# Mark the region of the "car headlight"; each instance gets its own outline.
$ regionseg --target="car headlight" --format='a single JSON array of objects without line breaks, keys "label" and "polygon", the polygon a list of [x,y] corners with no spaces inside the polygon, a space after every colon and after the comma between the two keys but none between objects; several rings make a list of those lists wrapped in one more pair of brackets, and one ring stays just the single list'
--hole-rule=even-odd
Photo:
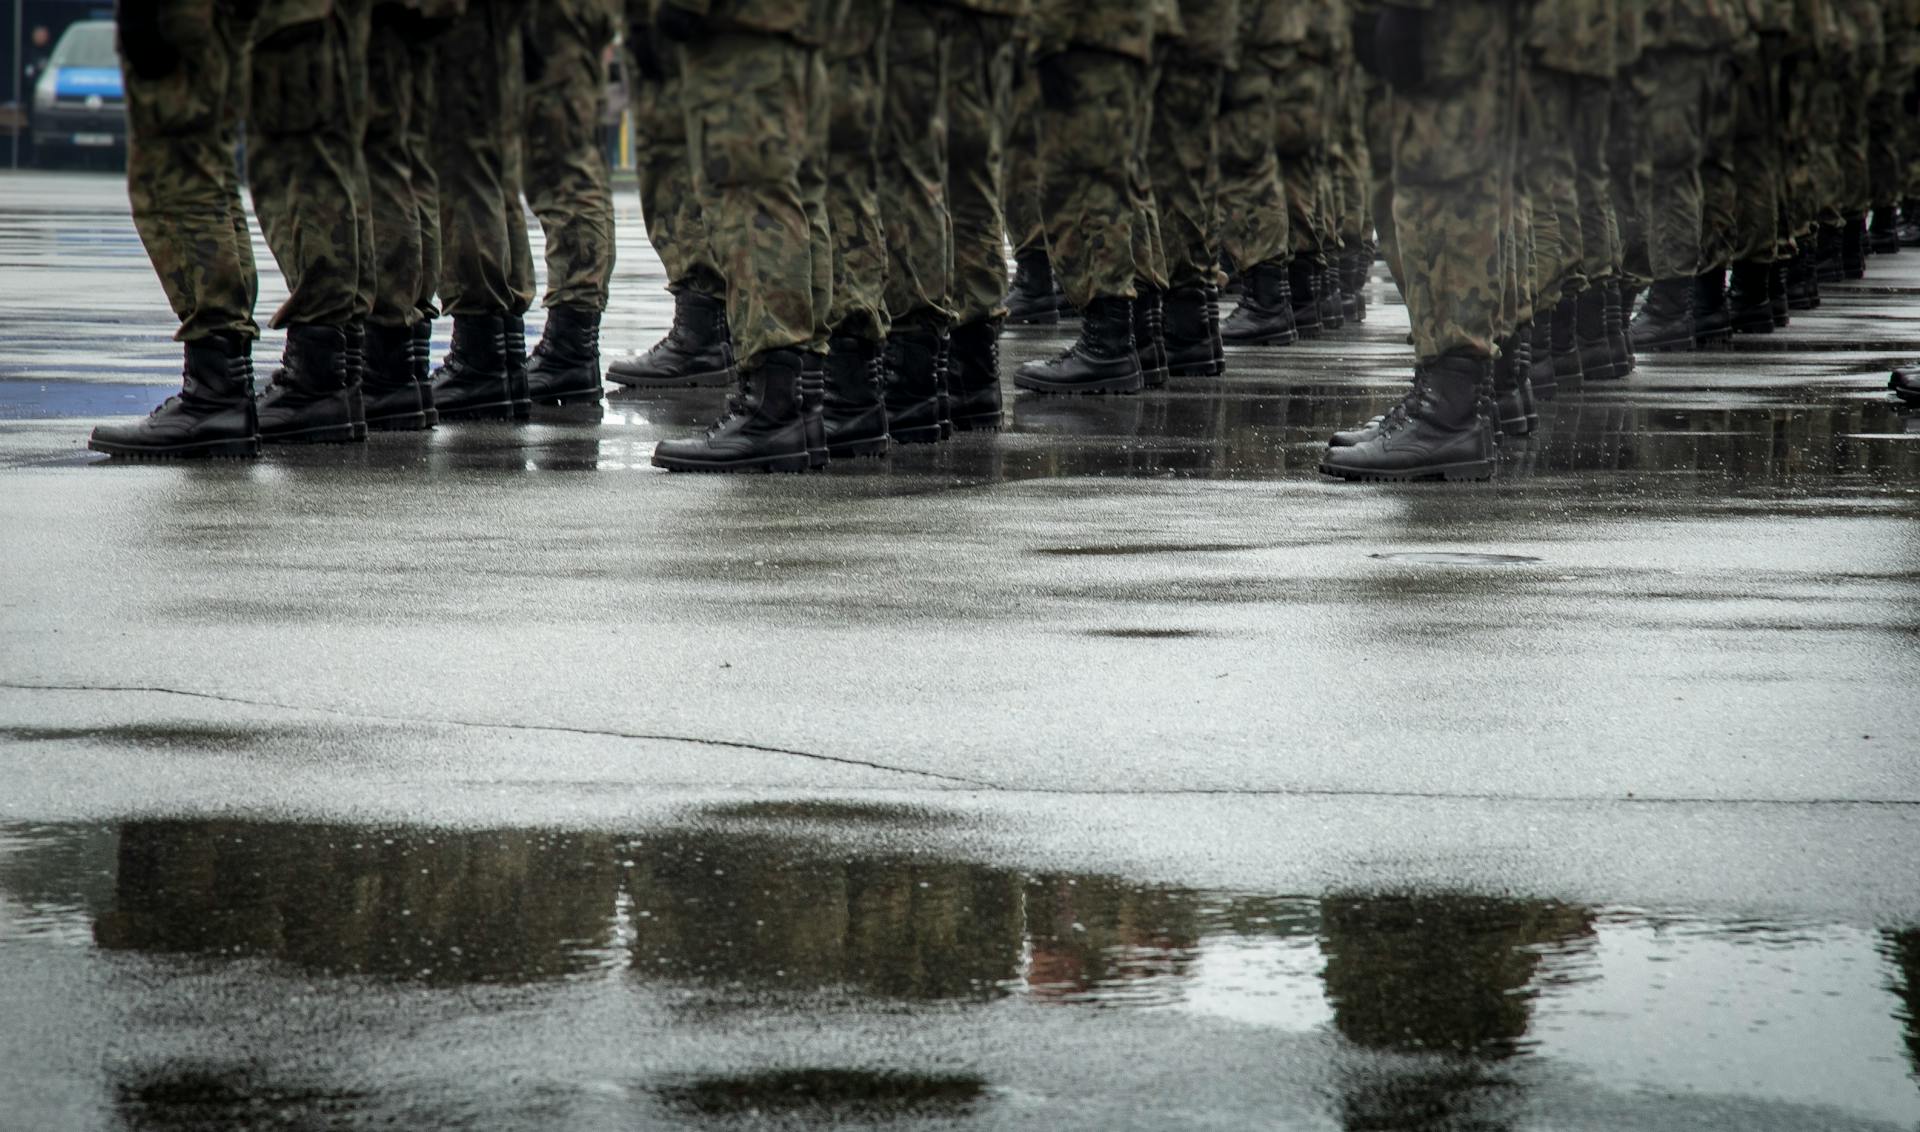
[{"label": "car headlight", "polygon": [[36,110],[50,109],[55,104],[55,90],[57,78],[57,69],[50,68],[35,85],[33,103]]}]

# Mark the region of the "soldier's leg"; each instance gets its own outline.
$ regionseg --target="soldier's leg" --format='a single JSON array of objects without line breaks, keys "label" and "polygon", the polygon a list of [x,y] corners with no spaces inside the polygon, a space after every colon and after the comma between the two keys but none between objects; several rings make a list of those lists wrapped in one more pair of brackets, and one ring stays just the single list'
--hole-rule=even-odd
[{"label": "soldier's leg", "polygon": [[1225,342],[1286,345],[1297,338],[1286,262],[1290,246],[1290,213],[1276,149],[1279,79],[1290,58],[1289,51],[1247,50],[1237,70],[1229,74],[1218,123],[1220,246],[1240,277],[1243,297],[1221,327]]},{"label": "soldier's leg", "polygon": [[399,3],[383,2],[373,9],[368,52],[368,119],[363,151],[367,171],[374,253],[374,281],[371,305],[364,334],[365,360],[362,383],[366,419],[371,429],[420,429],[429,424],[413,359],[413,326],[420,318],[419,301],[425,275],[419,203],[415,192],[409,139],[416,116],[426,110],[416,106],[409,37],[417,33],[415,14]]},{"label": "soldier's leg", "polygon": [[652,457],[655,465],[675,470],[806,470],[810,465],[807,417],[800,404],[803,354],[815,335],[813,236],[799,178],[810,132],[815,52],[783,37],[731,32],[706,34],[681,48],[689,144],[702,215],[722,276],[728,280],[728,317],[739,356],[740,388],[727,419],[700,438],[661,442]]},{"label": "soldier's leg", "polygon": [[1165,338],[1169,376],[1214,376],[1223,371],[1222,357],[1216,352],[1219,330],[1211,297],[1218,271],[1211,229],[1214,203],[1209,188],[1209,171],[1216,157],[1216,123],[1226,71],[1219,64],[1174,52],[1162,76],[1151,123],[1150,166],[1166,263]]},{"label": "soldier's leg", "polygon": [[1373,225],[1369,187],[1371,159],[1369,155],[1366,126],[1367,86],[1361,72],[1350,56],[1342,60],[1333,107],[1334,144],[1330,150],[1338,206],[1339,283],[1349,319],[1363,322],[1366,312],[1364,287],[1373,258]]},{"label": "soldier's leg", "polygon": [[997,340],[1008,309],[1003,301],[1008,287],[1005,253],[1006,217],[1004,210],[1007,124],[1011,116],[1014,27],[1012,19],[956,9],[950,41],[948,104],[948,196],[953,235],[953,274],[949,300],[956,319],[951,332],[950,417],[956,430],[997,429],[1003,420]]},{"label": "soldier's leg", "polygon": [[1580,260],[1582,273],[1600,305],[1601,332],[1606,342],[1606,358],[1594,357],[1591,366],[1583,348],[1582,370],[1597,377],[1624,377],[1630,367],[1625,348],[1622,320],[1616,306],[1621,237],[1612,193],[1611,150],[1611,82],[1605,78],[1582,76],[1575,81],[1573,120],[1574,165],[1580,222]]},{"label": "soldier's leg", "polygon": [[889,414],[893,439],[906,443],[934,443],[946,435],[942,414],[945,386],[943,345],[952,317],[949,296],[953,278],[953,229],[948,196],[948,95],[952,46],[946,9],[927,0],[903,0],[895,6],[889,31],[885,95],[882,108],[880,185],[888,255],[887,302],[891,324],[886,350]]},{"label": "soldier's leg", "polygon": [[886,25],[883,8],[867,20],[853,15],[828,61],[830,109],[826,199],[832,243],[833,293],[826,317],[832,333],[827,364],[823,427],[830,454],[837,458],[881,454],[888,445],[888,424],[876,360],[889,327],[885,303],[887,255],[879,201],[878,152]]},{"label": "soldier's leg", "polygon": [[288,331],[282,362],[258,401],[262,440],[297,442],[349,442],[366,436],[359,391],[351,385],[347,359],[347,329],[364,314],[360,196],[355,183],[358,141],[354,105],[354,5],[337,5],[319,19],[292,3],[270,3],[264,7],[254,46],[249,122],[248,169],[256,212],[290,291],[271,323]]},{"label": "soldier's leg", "polygon": [[410,356],[427,423],[434,424],[439,419],[432,392],[432,321],[440,312],[436,300],[442,276],[442,249],[438,177],[433,157],[433,122],[437,107],[436,91],[437,43],[445,23],[437,23],[431,28],[423,28],[410,44],[408,53],[411,83],[411,112],[403,140],[414,198],[420,241],[420,279],[415,304],[419,317],[413,322]]},{"label": "soldier's leg", "polygon": [[1070,302],[1084,313],[1079,341],[1059,359],[1023,364],[1014,380],[1018,386],[1041,392],[1135,392],[1144,384],[1132,336],[1131,306],[1134,296],[1133,213],[1125,159],[1145,114],[1146,66],[1140,61],[1110,53],[1073,48],[1042,58],[1037,65],[1046,70],[1042,83],[1057,93],[1055,101],[1043,101],[1040,127],[1045,193],[1043,206],[1055,268]]},{"label": "soldier's leg", "polygon": [[1322,62],[1291,49],[1278,73],[1274,141],[1289,214],[1289,282],[1296,326],[1303,337],[1318,335],[1321,325],[1320,297],[1323,288],[1318,274],[1326,267],[1326,240],[1323,187],[1326,156],[1326,68]]},{"label": "soldier's leg", "polygon": [[1013,245],[1016,270],[1007,298],[1010,320],[1023,323],[1057,323],[1064,302],[1055,282],[1046,244],[1044,219],[1040,209],[1041,185],[1037,124],[1040,96],[1037,73],[1025,56],[1026,45],[1016,41],[1009,124],[1006,146],[1005,209],[1009,239]]},{"label": "soldier's leg", "polygon": [[1503,0],[1457,0],[1432,11],[1393,10],[1390,17],[1415,26],[1394,29],[1432,44],[1424,82],[1395,87],[1392,110],[1394,221],[1406,282],[1406,297],[1418,366],[1414,392],[1370,435],[1328,450],[1321,470],[1346,479],[1485,478],[1493,473],[1494,429],[1479,407],[1491,387],[1495,343],[1509,331],[1503,259],[1513,177],[1514,91],[1510,77],[1515,34],[1513,5]]},{"label": "soldier's leg", "polygon": [[546,325],[529,361],[529,396],[540,403],[597,402],[603,390],[599,359],[599,334],[615,258],[613,201],[606,156],[599,142],[599,122],[606,80],[605,54],[614,37],[618,12],[614,0],[542,0],[535,7],[525,50],[532,54],[534,79],[527,85],[524,176],[528,202],[544,230],[547,285],[541,304],[547,309]]},{"label": "soldier's leg", "polygon": [[1731,54],[1710,59],[1706,92],[1702,170],[1702,230],[1699,274],[1695,291],[1695,339],[1702,345],[1731,339],[1733,326],[1727,291],[1727,274],[1736,254],[1741,190],[1735,145],[1740,110]]},{"label": "soldier's leg", "polygon": [[827,62],[823,50],[810,49],[805,67],[802,97],[807,118],[798,175],[802,206],[807,218],[812,324],[811,337],[803,356],[803,373],[800,386],[801,402],[810,467],[823,468],[830,463],[831,453],[825,431],[824,413],[827,359],[830,350],[832,301],[835,285],[833,270],[833,240],[830,222],[828,156],[831,135],[832,105]]},{"label": "soldier's leg", "polygon": [[1776,252],[1781,244],[1782,185],[1783,181],[1781,124],[1775,108],[1776,69],[1769,64],[1769,46],[1764,45],[1735,57],[1731,84],[1735,91],[1730,143],[1735,191],[1732,222],[1729,318],[1732,330],[1742,333],[1771,333],[1775,328],[1771,300]]},{"label": "soldier's leg", "polygon": [[90,449],[125,456],[250,456],[258,453],[249,354],[259,329],[251,316],[257,284],[235,170],[235,126],[247,101],[249,25],[227,4],[177,2],[146,13],[157,26],[129,26],[122,14],[122,46],[130,36],[158,36],[172,46],[184,62],[160,75],[130,59],[124,64],[128,125],[128,192],[135,226],[180,326],[175,338],[185,342],[182,393],[137,422],[99,426],[88,440]]},{"label": "soldier's leg", "polygon": [[514,249],[505,199],[508,187],[509,135],[504,126],[517,106],[521,80],[508,73],[522,66],[517,46],[521,5],[513,0],[473,0],[438,41],[433,138],[442,241],[441,301],[454,323],[450,348],[434,374],[434,396],[442,417],[512,418],[515,393],[509,383],[505,340],[506,320],[516,307]]},{"label": "soldier's leg", "polygon": [[1127,171],[1129,206],[1133,217],[1132,238],[1136,297],[1132,307],[1133,334],[1147,388],[1165,386],[1168,376],[1164,337],[1164,302],[1167,289],[1167,269],[1158,208],[1153,191],[1150,150],[1155,107],[1165,70],[1164,61],[1158,57],[1148,69],[1143,100],[1144,106],[1130,150]]},{"label": "soldier's leg", "polygon": [[536,278],[524,201],[526,157],[527,61],[526,29],[534,6],[533,0],[518,0],[511,6],[507,69],[501,76],[504,113],[496,128],[500,131],[503,160],[502,197],[503,220],[508,238],[508,282],[512,299],[503,324],[503,348],[514,419],[527,420],[532,412],[524,318],[536,297]]},{"label": "soldier's leg", "polygon": [[1705,154],[1705,92],[1711,64],[1709,57],[1691,52],[1663,51],[1650,54],[1644,62],[1647,141],[1652,167],[1649,202],[1648,265],[1653,280],[1646,303],[1631,325],[1634,350],[1694,348],[1694,289],[1700,262],[1704,203],[1701,169]]}]

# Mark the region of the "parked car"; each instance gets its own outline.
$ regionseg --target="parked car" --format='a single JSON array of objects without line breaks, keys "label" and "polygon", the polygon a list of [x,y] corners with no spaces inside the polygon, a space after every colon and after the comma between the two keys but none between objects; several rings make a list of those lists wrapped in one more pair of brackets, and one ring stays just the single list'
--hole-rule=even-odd
[{"label": "parked car", "polygon": [[48,65],[35,84],[30,125],[35,150],[42,164],[79,157],[108,164],[124,161],[126,141],[125,94],[119,61],[115,48],[115,24],[109,20],[83,20],[69,26],[57,42]]}]

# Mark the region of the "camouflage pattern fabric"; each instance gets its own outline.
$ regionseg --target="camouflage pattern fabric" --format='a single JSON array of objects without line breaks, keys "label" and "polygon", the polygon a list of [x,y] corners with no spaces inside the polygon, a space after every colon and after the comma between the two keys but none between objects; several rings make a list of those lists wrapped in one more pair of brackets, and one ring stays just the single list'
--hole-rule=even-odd
[{"label": "camouflage pattern fabric", "polygon": [[891,2],[860,3],[828,53],[828,87],[831,106],[827,166],[827,206],[832,245],[833,294],[826,320],[834,333],[879,342],[891,328],[886,309],[887,247],[880,202],[878,156],[887,28],[891,17]]},{"label": "camouflage pattern fabric", "polygon": [[946,37],[949,46],[947,104],[947,183],[952,239],[952,273],[946,301],[958,325],[1006,315],[1003,301],[1008,283],[1003,242],[1007,222],[1004,208],[1007,124],[1011,114],[1015,23],[1008,17],[956,7],[949,15]]},{"label": "camouflage pattern fabric", "polygon": [[827,354],[831,329],[830,316],[835,286],[833,266],[833,239],[830,225],[828,160],[832,115],[832,104],[825,53],[820,50],[809,50],[804,75],[803,104],[807,118],[798,174],[802,203],[808,227],[812,325],[809,347],[814,353]]},{"label": "camouflage pattern fabric", "polygon": [[[1730,52],[1709,56],[1703,124],[1702,176],[1702,229],[1698,271],[1706,272],[1729,267],[1741,242],[1739,229],[1741,193],[1745,190],[1738,180],[1739,168],[1735,147],[1740,116],[1740,87],[1733,81],[1734,61]],[[1767,195],[1764,188],[1755,185],[1756,195]]]},{"label": "camouflage pattern fabric", "polygon": [[[1228,75],[1218,123],[1220,246],[1238,270],[1244,271],[1257,264],[1285,258],[1290,246],[1289,215],[1286,187],[1281,180],[1276,148],[1278,84],[1290,53],[1249,46],[1243,50],[1239,67]],[[1245,20],[1250,24],[1272,0],[1249,0]]]},{"label": "camouflage pattern fabric", "polygon": [[[703,204],[702,218],[727,288],[727,314],[737,356],[743,369],[755,369],[765,351],[808,346],[815,339],[815,235],[801,187],[801,166],[813,127],[812,99],[825,93],[817,89],[818,53],[787,36],[722,32],[686,45],[679,51],[695,190]],[[822,246],[817,253],[830,261],[831,248]]]},{"label": "camouflage pattern fabric", "polygon": [[669,51],[661,60],[669,72],[663,80],[636,77],[631,88],[633,101],[631,113],[642,216],[650,244],[660,259],[670,286],[684,286],[712,297],[723,296],[726,290],[703,223],[700,201],[693,189],[693,173],[687,144],[684,84],[678,70],[677,55]]},{"label": "camouflage pattern fabric", "polygon": [[1644,119],[1651,174],[1647,230],[1649,270],[1654,281],[1694,276],[1700,269],[1704,199],[1701,169],[1706,150],[1705,100],[1707,88],[1713,73],[1713,56],[1693,51],[1649,50],[1633,79]]},{"label": "camouflage pattern fabric", "polygon": [[1573,149],[1581,240],[1580,272],[1589,285],[1616,276],[1621,256],[1620,232],[1612,195],[1611,152],[1611,79],[1580,77],[1574,88]]},{"label": "camouflage pattern fabric", "polygon": [[1535,64],[1528,66],[1522,87],[1525,143],[1521,165],[1523,185],[1531,204],[1533,255],[1530,292],[1541,306],[1552,306],[1565,295],[1575,294],[1586,286],[1578,161],[1575,150],[1577,93],[1581,81],[1578,76]]},{"label": "camouflage pattern fabric", "polygon": [[246,113],[252,27],[234,3],[223,0],[174,0],[162,6],[159,26],[184,59],[193,61],[160,80],[143,79],[125,66],[128,130],[127,183],[134,224],[180,326],[175,338],[189,342],[215,332],[237,333],[251,339],[260,333],[252,315],[257,295],[257,275],[235,161],[240,125]]},{"label": "camouflage pattern fabric", "polygon": [[422,316],[431,318],[440,313],[435,302],[442,276],[442,249],[438,177],[433,160],[433,123],[437,106],[436,92],[437,48],[433,42],[412,44],[410,48],[411,109],[403,139],[407,154],[419,232],[421,269],[416,307]]},{"label": "camouflage pattern fabric", "polygon": [[1330,175],[1332,179],[1335,223],[1332,233],[1343,247],[1356,249],[1369,244],[1374,226],[1370,195],[1371,159],[1367,141],[1366,110],[1369,98],[1366,88],[1369,77],[1359,68],[1349,49],[1336,64],[1328,150]]},{"label": "camouflage pattern fabric", "polygon": [[1041,106],[1039,127],[1044,181],[1043,206],[1056,276],[1069,302],[1082,309],[1098,297],[1134,297],[1133,207],[1126,161],[1114,161],[1114,154],[1127,154],[1146,114],[1147,68],[1143,60],[1104,50],[1069,48],[1046,60],[1072,82],[1077,97],[1066,107]]},{"label": "camouflage pattern fabric", "polygon": [[1011,107],[1008,120],[1004,185],[1004,208],[1009,238],[1016,254],[1046,247],[1044,218],[1040,210],[1042,180],[1037,129],[1040,95],[1037,73],[1025,56],[1025,45],[1017,45],[1016,65],[1011,86]]},{"label": "camouflage pattern fabric", "polygon": [[525,0],[475,0],[439,39],[435,73],[437,108],[433,124],[434,165],[438,175],[443,257],[440,294],[446,314],[503,316],[526,310],[531,303],[532,264],[519,197],[519,115],[524,108],[524,69],[520,50]]},{"label": "camouflage pattern fabric", "polygon": [[605,55],[614,38],[619,11],[616,0],[538,0],[526,32],[541,61],[538,77],[526,89],[526,148],[523,173],[528,202],[544,229],[547,284],[542,306],[566,306],[594,312],[605,311],[614,263],[614,213],[609,169],[598,133],[607,75]]},{"label": "camouflage pattern fabric", "polygon": [[[1150,169],[1167,285],[1175,289],[1214,285],[1217,273],[1213,226],[1214,188],[1210,181],[1217,145],[1216,123],[1226,74],[1223,63],[1189,52],[1185,40],[1172,51],[1160,78],[1151,115]],[[1187,22],[1190,37],[1195,26],[1190,18]]]},{"label": "camouflage pattern fabric", "polygon": [[369,322],[397,328],[416,322],[425,273],[421,209],[414,182],[413,152],[409,145],[416,126],[415,118],[429,113],[428,108],[417,104],[412,50],[397,21],[405,17],[398,3],[382,3],[374,9],[368,54],[369,116],[363,151],[368,170],[376,278]]},{"label": "camouflage pattern fabric", "polygon": [[362,248],[354,178],[356,139],[351,112],[350,8],[336,5],[315,18],[300,4],[280,2],[264,6],[253,49],[251,102],[248,124],[248,170],[255,211],[291,293],[270,321],[275,329],[291,324],[344,326],[362,313],[359,257]]},{"label": "camouflage pattern fabric", "polygon": [[1296,49],[1286,53],[1276,72],[1274,144],[1288,209],[1291,255],[1324,265],[1327,250],[1330,179],[1327,169],[1332,75],[1331,66]]},{"label": "camouflage pattern fabric", "polygon": [[1732,150],[1736,185],[1734,259],[1770,262],[1782,255],[1791,234],[1781,225],[1786,206],[1783,127],[1778,105],[1781,71],[1776,42],[1764,42],[1737,54],[1731,63],[1734,92],[1734,116],[1732,126]]},{"label": "camouflage pattern fabric", "polygon": [[1391,104],[1394,225],[1416,355],[1422,362],[1459,349],[1491,356],[1514,308],[1511,238],[1515,96],[1509,76],[1516,47],[1513,6],[1508,0],[1453,0],[1430,11],[1423,61],[1428,81],[1413,89],[1395,88]]},{"label": "camouflage pattern fabric", "polygon": [[948,104],[953,46],[948,37],[948,11],[925,0],[901,0],[894,8],[887,44],[886,87],[882,107],[880,178],[881,206],[888,254],[887,307],[892,323],[936,329],[953,324],[954,312],[949,306],[954,250],[948,186],[949,119]]},{"label": "camouflage pattern fabric", "polygon": [[370,175],[366,146],[370,117],[370,52],[373,0],[333,0],[346,29],[346,45],[348,130],[352,143],[349,181],[354,203],[357,272],[356,279],[355,318],[363,321],[373,309],[378,273]]},{"label": "camouflage pattern fabric", "polygon": [[1150,150],[1155,104],[1165,69],[1164,63],[1157,61],[1146,69],[1141,101],[1142,111],[1135,125],[1135,133],[1130,142],[1126,176],[1128,203],[1132,218],[1131,245],[1136,284],[1164,290],[1168,285],[1166,255],[1162,242],[1159,213],[1153,190],[1152,157]]}]

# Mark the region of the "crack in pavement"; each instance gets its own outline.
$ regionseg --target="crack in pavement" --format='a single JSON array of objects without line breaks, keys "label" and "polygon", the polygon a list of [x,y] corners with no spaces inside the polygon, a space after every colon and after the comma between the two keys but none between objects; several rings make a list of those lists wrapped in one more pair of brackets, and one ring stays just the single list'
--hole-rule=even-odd
[{"label": "crack in pavement", "polygon": [[3,690],[171,695],[269,709],[383,722],[491,730],[564,734],[717,747],[786,756],[943,781],[1006,794],[1051,795],[1075,797],[1236,797],[1371,798],[1399,800],[1508,802],[1552,804],[1677,805],[1774,807],[1821,807],[1858,806],[1920,808],[1920,798],[1867,798],[1845,797],[1790,799],[1747,797],[1722,798],[1676,795],[1538,795],[1294,787],[1131,789],[1012,787],[986,780],[809,751],[714,738],[561,725],[490,722],[353,711],[160,686],[26,684],[0,680]]},{"label": "crack in pavement", "polygon": [[337,717],[400,724],[416,724],[488,730],[566,734],[708,746],[779,755],[926,778],[994,790],[1002,789],[997,784],[983,780],[841,756],[709,737],[635,732],[578,726],[492,722],[347,711],[340,709],[160,686],[28,684],[0,680],[0,690],[166,695],[277,710],[312,713]]}]

